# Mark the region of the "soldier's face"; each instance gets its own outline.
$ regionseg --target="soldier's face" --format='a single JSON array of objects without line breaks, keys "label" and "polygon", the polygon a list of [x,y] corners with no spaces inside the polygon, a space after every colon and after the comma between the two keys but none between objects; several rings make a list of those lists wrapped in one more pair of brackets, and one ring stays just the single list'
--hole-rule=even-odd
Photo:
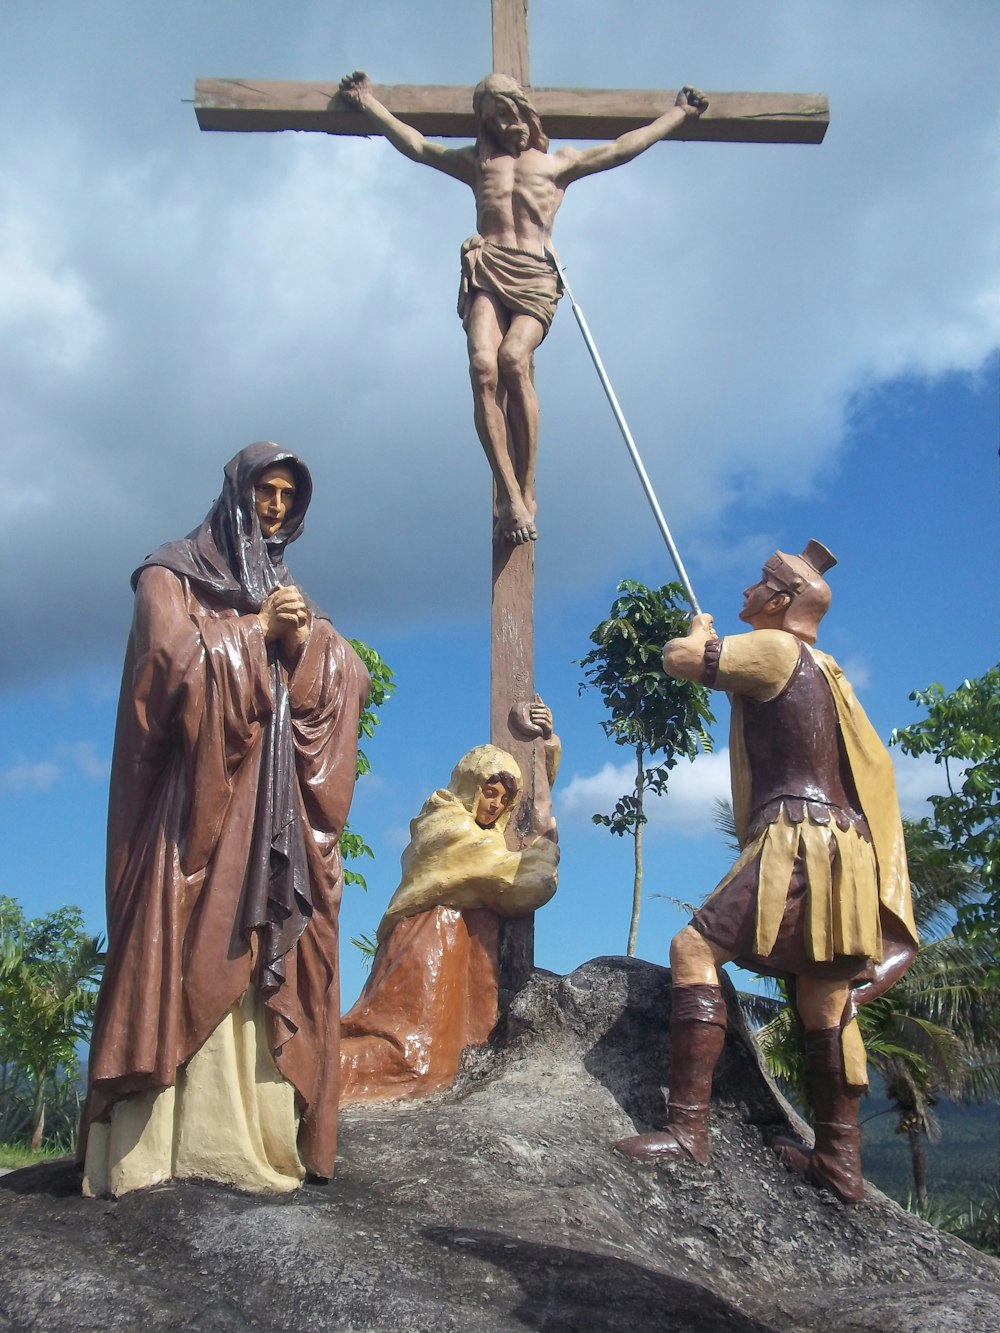
[{"label": "soldier's face", "polygon": [[530,129],[517,104],[507,98],[491,95],[484,98],[483,111],[483,118],[496,141],[507,151],[515,155],[526,150],[530,142]]},{"label": "soldier's face", "polygon": [[296,488],[295,481],[290,469],[283,465],[278,464],[263,471],[255,480],[255,507],[262,533],[265,538],[272,536],[280,529],[293,509]]},{"label": "soldier's face", "polygon": [[761,580],[745,589],[743,593],[744,600],[742,609],[739,613],[739,619],[755,628],[768,627],[773,626],[775,620],[783,610],[783,606],[768,607],[772,600],[780,596],[780,592],[769,586],[763,578]]}]

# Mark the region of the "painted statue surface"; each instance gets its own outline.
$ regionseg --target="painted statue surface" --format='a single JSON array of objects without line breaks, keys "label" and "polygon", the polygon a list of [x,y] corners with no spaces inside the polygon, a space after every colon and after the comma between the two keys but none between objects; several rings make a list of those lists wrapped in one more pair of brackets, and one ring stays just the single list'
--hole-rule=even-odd
[{"label": "painted statue surface", "polygon": [[294,1190],[307,1172],[332,1174],[336,1139],[339,1012],[338,917],[342,880],[339,842],[354,784],[358,718],[370,684],[364,665],[325,615],[296,587],[284,561],[285,547],[300,535],[312,490],[308,469],[295,455],[270,442],[244,448],[226,467],[223,492],[198,530],[155,551],[134,574],[135,609],[122,680],[110,790],[107,875],[108,959],[94,1028],[84,1126],[85,1192],[117,1194],[174,1177],[206,1177],[260,1193]]},{"label": "painted statue surface", "polygon": [[740,617],[751,631],[719,639],[711,615],[695,615],[689,635],[668,644],[663,655],[667,672],[729,692],[732,703],[730,745],[734,815],[742,855],[670,947],[673,986],[671,1078],[667,1130],[622,1141],[618,1149],[641,1161],[687,1154],[703,1164],[709,1160],[708,1117],[712,1073],[723,1043],[727,1020],[716,968],[729,961],[788,980],[804,1033],[816,1132],[815,1149],[787,1141],[777,1145],[787,1165],[852,1202],[863,1197],[857,1122],[859,1101],[869,1079],[855,1008],[883,993],[911,964],[917,945],[901,821],[891,760],[836,661],[813,646],[831,595],[822,575],[836,561],[822,545],[812,541],[799,557],[777,552],[765,563],[760,581],[746,589]]},{"label": "painted statue surface", "polygon": [[493,472],[496,485],[495,540],[519,544],[537,538],[535,482],[538,432],[538,403],[532,381],[532,354],[548,332],[562,289],[552,249],[552,226],[568,185],[589,175],[623,165],[679,128],[688,118],[700,116],[709,104],[696,89],[683,88],[672,108],[656,120],[611,142],[580,150],[566,146],[549,154],[549,141],[528,95],[510,76],[492,73],[478,84],[472,97],[478,135],[474,145],[453,149],[429,140],[397,118],[375,97],[367,76],[359,71],[341,80],[340,91],[404,155],[467,184],[475,194],[478,231],[462,245],[458,310],[467,338],[476,430]]},{"label": "painted statue surface", "polygon": [[[504,836],[522,786],[521,772],[511,754],[487,744],[468,752],[455,766],[448,787],[434,791],[410,825],[410,841],[401,858],[401,880],[378,929],[378,947],[369,978],[358,1001],[343,1018],[341,1037],[342,1102],[351,1102],[422,1095],[453,1082],[463,1049],[485,1042],[497,1019],[499,918],[525,915],[544,905],[556,891],[559,854],[550,806],[533,811],[533,836],[521,850],[510,849]],[[542,721],[550,780],[554,779],[559,750],[547,708],[534,712]]]}]

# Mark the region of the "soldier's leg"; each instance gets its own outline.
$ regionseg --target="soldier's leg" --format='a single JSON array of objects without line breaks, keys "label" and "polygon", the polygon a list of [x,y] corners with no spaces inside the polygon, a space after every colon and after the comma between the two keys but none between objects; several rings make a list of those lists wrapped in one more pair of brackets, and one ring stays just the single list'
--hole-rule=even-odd
[{"label": "soldier's leg", "polygon": [[790,1140],[780,1139],[775,1145],[784,1163],[816,1184],[829,1188],[845,1202],[857,1202],[863,1198],[864,1190],[860,1159],[860,1135],[857,1124],[862,1088],[849,1086],[845,1076],[842,1042],[842,1021],[846,1012],[849,993],[848,983],[800,976],[796,982],[796,1006],[803,1025],[810,1090],[815,1116],[815,1147],[811,1150]]},{"label": "soldier's leg", "polygon": [[707,1128],[714,1068],[723,1048],[727,1024],[727,1012],[716,969],[731,957],[689,925],[672,941],[671,1058],[667,1127],[662,1131],[622,1139],[614,1146],[632,1159],[648,1162],[687,1156],[704,1165],[710,1161],[711,1152]]},{"label": "soldier's leg", "polygon": [[719,982],[718,968],[731,960],[733,955],[709,940],[690,924],[675,936],[671,943],[670,958],[672,982],[674,987],[700,984],[718,987]]}]

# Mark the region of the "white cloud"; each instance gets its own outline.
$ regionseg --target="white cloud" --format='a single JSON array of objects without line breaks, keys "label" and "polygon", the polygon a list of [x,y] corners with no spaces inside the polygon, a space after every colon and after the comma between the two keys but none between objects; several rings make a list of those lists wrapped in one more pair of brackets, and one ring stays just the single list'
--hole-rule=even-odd
[{"label": "white cloud", "polygon": [[[949,789],[944,764],[936,764],[932,755],[908,756],[895,747],[890,752],[894,763],[898,795],[903,816],[916,821],[933,813],[927,799],[930,795],[945,795]],[[952,785],[961,784],[966,765],[952,763],[950,767]]]},{"label": "white cloud", "polygon": [[110,758],[99,756],[94,742],[86,741],[60,747],[58,753],[78,774],[94,781],[106,782],[110,774]]},{"label": "white cloud", "polygon": [[0,331],[8,358],[29,370],[23,389],[41,376],[74,376],[87,367],[106,329],[93,300],[92,286],[84,271],[84,265],[72,257],[69,228],[61,206],[77,173],[63,169],[69,166],[61,153],[57,161],[27,164],[19,152],[9,164],[5,182],[0,188]]},{"label": "white cloud", "polygon": [[860,692],[868,688],[872,681],[872,675],[869,663],[863,658],[859,656],[849,656],[842,664],[843,671],[855,690]]},{"label": "white cloud", "polygon": [[[709,754],[701,754],[692,762],[682,760],[670,774],[667,792],[663,797],[647,794],[644,807],[650,826],[678,832],[685,836],[698,837],[715,832],[713,822],[715,801],[730,799],[729,753],[727,748]],[[559,820],[589,820],[594,813],[610,813],[620,796],[633,790],[635,768],[633,764],[615,765],[607,762],[597,773],[574,775],[562,791],[556,793],[556,809]]]},{"label": "white cloud", "polygon": [[0,334],[9,346],[17,347],[22,355],[49,363],[56,368],[75,371],[85,363],[97,340],[101,325],[88,301],[84,285],[78,276],[70,271],[61,271],[44,256],[33,252],[23,237],[9,234],[0,236]]},{"label": "white cloud", "polygon": [[[729,801],[731,796],[728,747],[700,756],[692,764],[682,761],[671,774],[667,793],[661,799],[647,794],[646,809],[651,827],[667,829],[695,838],[711,832],[718,838],[713,822],[716,800]],[[610,813],[620,796],[633,789],[635,767],[630,764],[615,765],[609,762],[593,774],[575,774],[556,797],[557,816],[564,821],[587,821],[594,813]],[[919,819],[932,813],[927,801],[929,796],[948,792],[944,766],[935,764],[931,755],[911,757],[894,748],[891,752],[901,809],[905,818]],[[952,764],[952,783],[961,782],[963,767]]]},{"label": "white cloud", "polygon": [[110,771],[110,760],[99,758],[94,743],[86,741],[57,747],[48,758],[33,760],[22,759],[0,772],[0,790],[14,794],[25,794],[47,791],[74,777],[82,777],[88,781],[107,782]]},{"label": "white cloud", "polygon": [[49,790],[56,784],[60,776],[60,767],[55,763],[48,760],[42,761],[19,761],[0,772],[0,790],[14,794],[26,794]]}]

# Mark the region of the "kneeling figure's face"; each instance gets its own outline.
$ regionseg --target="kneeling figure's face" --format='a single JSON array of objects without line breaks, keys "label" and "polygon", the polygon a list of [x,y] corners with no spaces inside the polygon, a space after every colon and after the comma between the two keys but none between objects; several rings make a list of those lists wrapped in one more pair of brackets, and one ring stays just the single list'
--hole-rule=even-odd
[{"label": "kneeling figure's face", "polygon": [[501,782],[487,782],[482,788],[475,815],[476,823],[483,828],[492,827],[505,810],[509,802],[510,798],[506,789]]}]

